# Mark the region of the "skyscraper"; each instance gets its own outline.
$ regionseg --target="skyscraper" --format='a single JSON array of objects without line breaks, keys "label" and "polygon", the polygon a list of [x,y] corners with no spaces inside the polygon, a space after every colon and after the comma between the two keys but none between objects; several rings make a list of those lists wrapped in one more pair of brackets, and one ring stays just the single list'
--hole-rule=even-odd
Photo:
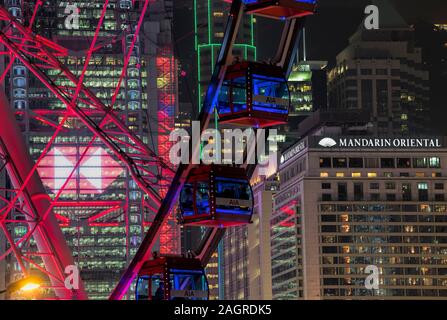
[{"label": "skyscraper", "polygon": [[366,30],[363,23],[349,41],[349,45],[337,55],[337,64],[329,73],[328,89],[329,93],[329,108],[354,110],[361,109],[370,111],[370,121],[374,125],[374,134],[421,134],[428,133],[431,128],[428,124],[429,104],[429,75],[427,69],[422,60],[421,48],[415,47],[414,36],[414,31],[386,1],[378,1],[380,16],[380,27],[376,30]]},{"label": "skyscraper", "polygon": [[[39,165],[39,173],[51,197],[55,198],[73,169],[76,162],[81,161],[79,166],[56,201],[55,211],[80,270],[90,298],[95,299],[106,298],[116,283],[122,271],[135,253],[144,234],[144,228],[151,222],[152,214],[144,205],[144,195],[133,180],[128,172],[98,139],[93,141],[90,148],[86,152],[93,135],[76,117],[68,116],[67,120],[49,152]],[[147,17],[130,56],[128,68],[114,102],[113,97],[133,38],[140,10],[140,3],[127,0],[109,1],[103,24],[97,42],[97,47],[85,72],[84,84],[107,105],[113,104],[114,110],[131,130],[144,142],[152,147],[162,158],[166,158],[166,138],[174,124],[176,105],[176,62],[172,55],[170,33],[172,1],[158,1],[148,11],[152,13]],[[19,123],[28,142],[31,154],[35,159],[39,156],[68,109],[17,60],[13,60],[7,84],[11,105],[16,111]],[[33,31],[54,41],[68,49],[68,55],[61,58],[62,63],[75,75],[79,76],[84,66],[85,56],[93,37],[104,2],[81,1],[69,2],[48,2],[38,11]],[[7,1],[11,12],[22,21],[29,21],[34,2]],[[168,227],[162,232],[160,250],[165,251],[179,251],[179,244],[168,237],[176,234],[176,229]],[[78,25],[66,27],[67,14],[66,9],[69,5],[78,8],[70,13],[78,13]],[[71,85],[61,80],[54,84],[62,87]],[[17,236],[27,230],[16,230]]]},{"label": "skyscraper", "polygon": [[292,69],[288,79],[288,85],[290,93],[291,107],[289,114],[288,123],[280,127],[280,135],[282,135],[280,146],[281,149],[285,149],[300,139],[300,133],[298,129],[301,122],[314,112],[327,107],[327,61],[323,61],[307,60],[306,35],[305,29],[303,29],[302,38],[302,49],[297,56],[296,62]]},{"label": "skyscraper", "polygon": [[308,136],[283,153],[279,173],[281,182],[279,191],[274,196],[274,207],[271,222],[272,299],[313,299],[317,300],[344,299],[445,299],[447,295],[447,258],[445,225],[447,208],[445,204],[446,149],[445,138],[392,137],[374,138],[367,136]]}]

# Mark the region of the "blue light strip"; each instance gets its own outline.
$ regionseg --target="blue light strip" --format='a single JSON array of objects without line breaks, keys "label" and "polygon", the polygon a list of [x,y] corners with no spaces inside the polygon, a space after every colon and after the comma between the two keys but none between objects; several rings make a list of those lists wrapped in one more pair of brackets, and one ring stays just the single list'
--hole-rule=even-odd
[{"label": "blue light strip", "polygon": [[237,215],[250,215],[251,213],[251,209],[249,209],[249,211],[244,210],[240,209],[241,210],[222,209],[217,208],[216,211],[216,213],[232,214]]},{"label": "blue light strip", "polygon": [[288,110],[284,109],[280,109],[272,107],[273,108],[263,107],[253,106],[253,110],[258,111],[268,112],[272,113],[283,114],[288,114]]}]

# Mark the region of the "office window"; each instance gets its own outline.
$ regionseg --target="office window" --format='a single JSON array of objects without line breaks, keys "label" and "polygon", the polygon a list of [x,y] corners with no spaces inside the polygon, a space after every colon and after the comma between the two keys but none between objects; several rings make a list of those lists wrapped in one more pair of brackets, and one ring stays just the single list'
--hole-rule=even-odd
[{"label": "office window", "polygon": [[329,177],[329,173],[325,172],[321,172],[320,175],[321,178],[325,178]]},{"label": "office window", "polygon": [[370,194],[370,201],[380,201],[380,194],[378,193],[374,193]]},{"label": "office window", "polygon": [[372,75],[372,69],[361,69],[360,72],[361,75]]},{"label": "office window", "polygon": [[442,183],[435,183],[435,189],[438,190],[443,190],[444,188],[444,184]]},{"label": "office window", "polygon": [[364,196],[363,189],[363,183],[354,183],[354,200],[357,201],[362,201]]},{"label": "office window", "polygon": [[409,158],[398,158],[397,161],[397,167],[400,168],[411,168],[411,159]]},{"label": "office window", "polygon": [[352,173],[352,177],[355,178],[361,178],[361,173],[357,172],[353,172],[355,173]]},{"label": "office window", "polygon": [[436,157],[432,157],[430,158],[429,159],[429,167],[432,168],[439,168],[441,167],[440,162],[440,158]]},{"label": "office window", "polygon": [[392,178],[394,176],[392,172],[384,172],[384,177],[387,178]]},{"label": "office window", "polygon": [[15,98],[25,98],[26,96],[26,90],[24,89],[14,89],[13,94]]},{"label": "office window", "polygon": [[434,172],[432,173],[432,177],[435,177],[433,178],[438,177],[442,177],[442,173],[438,172]]},{"label": "office window", "polygon": [[395,159],[393,158],[381,158],[381,168],[395,168]]},{"label": "office window", "polygon": [[346,168],[347,166],[347,159],[345,158],[333,158],[333,167],[336,168]]},{"label": "office window", "polygon": [[394,194],[386,194],[386,200],[389,201],[395,201],[396,199],[396,195]]},{"label": "office window", "polygon": [[428,190],[428,183],[418,183],[418,189],[421,190]]},{"label": "office window", "polygon": [[428,184],[426,183],[418,183],[418,195],[419,201],[428,201]]},{"label": "office window", "polygon": [[376,178],[377,177],[377,173],[369,172],[368,174],[368,178]]},{"label": "office window", "polygon": [[338,172],[337,174],[336,172],[336,177],[338,178],[342,178],[346,175],[343,173]]},{"label": "office window", "polygon": [[332,195],[330,194],[322,194],[322,201],[332,201]]},{"label": "office window", "polygon": [[347,201],[347,194],[348,196],[347,188],[347,184],[345,183],[339,183],[338,186],[338,200],[341,201]]},{"label": "office window", "polygon": [[416,168],[427,168],[427,159],[425,158],[414,158],[413,161],[413,167]]},{"label": "office window", "polygon": [[411,190],[411,184],[407,183],[403,183],[405,184],[402,184],[402,189],[401,187],[402,195],[402,200],[407,201],[411,201],[412,197]]},{"label": "office window", "polygon": [[322,183],[322,189],[331,189],[331,183]]},{"label": "office window", "polygon": [[366,168],[376,168],[380,167],[378,165],[378,158],[366,158],[365,160],[366,164]]},{"label": "office window", "polygon": [[435,201],[443,201],[441,202],[445,201],[445,197],[444,194],[435,194]]},{"label": "office window", "polygon": [[400,177],[410,177],[410,174],[407,172],[401,172],[400,175]]},{"label": "office window", "polygon": [[416,172],[415,175],[416,177],[421,178],[425,177],[425,173],[421,172]]},{"label": "office window", "polygon": [[349,167],[352,168],[363,168],[363,158],[349,158]]},{"label": "office window", "polygon": [[393,182],[386,182],[385,185],[385,189],[389,190],[393,190],[396,189],[396,184]]},{"label": "office window", "polygon": [[331,158],[320,158],[320,168],[331,168]]},{"label": "office window", "polygon": [[363,108],[367,110],[371,110],[373,107],[373,83],[371,79],[363,79],[361,82],[361,100],[362,108]]},{"label": "office window", "polygon": [[370,189],[380,189],[380,184],[378,183],[371,183],[370,185]]},{"label": "office window", "polygon": [[[377,107],[378,113],[383,115],[387,114],[388,110],[388,100],[389,96],[388,85],[388,81],[386,80],[377,80],[376,83],[376,95]],[[385,128],[388,124],[389,123],[385,123]]]}]

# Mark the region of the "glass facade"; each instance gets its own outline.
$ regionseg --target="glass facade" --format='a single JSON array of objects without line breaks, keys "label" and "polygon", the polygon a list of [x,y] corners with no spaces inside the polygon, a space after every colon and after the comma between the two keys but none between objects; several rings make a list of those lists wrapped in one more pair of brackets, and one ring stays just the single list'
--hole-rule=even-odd
[{"label": "glass facade", "polygon": [[[67,107],[59,100],[17,60],[13,60],[8,90],[12,106],[16,109],[18,121],[28,142],[31,156],[37,160],[49,142],[58,124],[66,117],[63,127],[40,164],[38,169],[48,193],[55,201],[55,212],[80,271],[90,299],[106,299],[116,284],[120,275],[134,255],[153,216],[144,205],[144,195],[120,162],[83,124],[78,118],[66,114]],[[157,124],[168,130],[173,126],[176,101],[176,64],[169,50],[158,44],[151,48],[157,54],[149,55],[149,49],[141,37],[137,37],[133,51],[129,53],[140,9],[134,9],[130,0],[117,0],[109,2],[97,43],[98,47],[90,59],[83,83],[106,105],[111,105],[124,123],[146,144],[162,148],[157,149],[161,157],[167,157],[164,148],[170,148]],[[38,11],[34,26],[35,32],[69,49],[69,55],[61,58],[61,62],[77,77],[81,75],[89,47],[102,11],[103,2],[81,1],[45,2],[43,9]],[[78,7],[79,27],[67,28],[65,22],[68,14],[64,12],[67,4]],[[63,77],[57,77],[59,70],[44,69],[55,81],[55,85],[73,94],[75,87]],[[171,231],[163,229],[160,250],[176,250]],[[125,58],[129,54],[130,60],[115,101],[111,99],[120,80]],[[92,108],[88,116],[100,121]],[[21,1],[10,1],[13,6],[22,7]],[[156,101],[156,109],[152,111],[149,100]],[[63,192],[58,192],[71,174]],[[156,85],[148,85],[154,78]],[[33,0],[26,4],[33,7]],[[30,17],[25,15],[24,20],[29,21]],[[151,121],[156,122],[155,126],[150,125]],[[79,167],[73,170],[78,161]],[[157,77],[148,77],[152,73]]]},{"label": "glass facade", "polygon": [[[447,208],[444,204],[400,204],[378,203],[371,204],[353,203],[349,205],[340,205],[336,203],[326,203],[319,206],[321,258],[320,256],[321,296],[325,298],[357,297],[362,296],[397,297],[447,297],[447,238],[446,234]],[[371,264],[379,267],[379,290],[370,290],[365,287],[365,268]]]},{"label": "glass facade", "polygon": [[303,297],[303,279],[302,256],[301,218],[297,195],[293,196],[291,194],[294,190],[286,191],[287,196],[275,196],[275,206],[271,220],[271,246],[272,268],[272,298],[276,300],[295,300]]}]

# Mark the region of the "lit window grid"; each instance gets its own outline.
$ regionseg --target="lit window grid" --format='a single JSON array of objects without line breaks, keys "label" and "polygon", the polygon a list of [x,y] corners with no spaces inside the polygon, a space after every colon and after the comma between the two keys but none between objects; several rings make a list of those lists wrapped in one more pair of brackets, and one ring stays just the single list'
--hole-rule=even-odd
[{"label": "lit window grid", "polygon": [[[398,205],[382,204],[370,205],[370,209],[385,208],[393,209],[393,211],[377,211],[369,212],[339,211],[343,205],[338,203],[328,204],[324,203],[319,212],[320,219],[321,273],[321,295],[325,298],[374,296],[391,296],[395,298],[413,296],[445,297],[447,293],[447,239],[446,235],[447,227],[446,205],[430,204],[434,211],[427,210],[427,205],[418,205],[420,212],[414,212],[402,211],[402,207]],[[379,290],[367,290],[364,285],[366,277],[365,270],[366,265],[378,265],[380,272]],[[336,218],[336,222],[323,222],[330,214]],[[337,210],[332,212],[325,212],[332,206]],[[357,207],[364,209],[365,204],[360,202]],[[338,252],[326,253],[327,248]]]}]

